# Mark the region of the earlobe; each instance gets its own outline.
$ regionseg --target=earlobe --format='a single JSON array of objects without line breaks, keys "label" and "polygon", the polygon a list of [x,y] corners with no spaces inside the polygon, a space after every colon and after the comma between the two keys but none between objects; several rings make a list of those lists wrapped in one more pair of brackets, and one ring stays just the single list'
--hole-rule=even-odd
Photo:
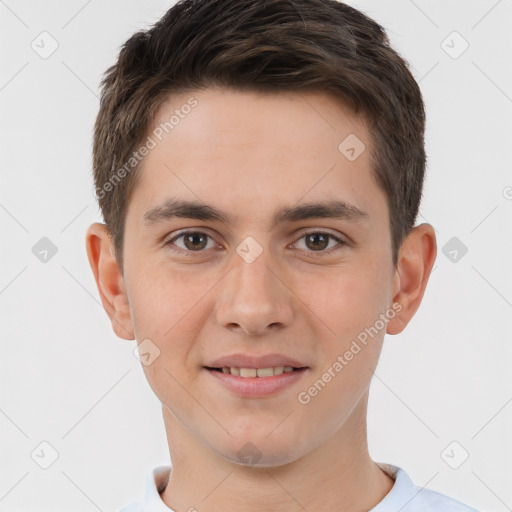
[{"label": "earlobe", "polygon": [[89,263],[93,272],[103,306],[112,323],[113,330],[118,337],[128,340],[135,340],[133,325],[124,281],[117,261],[115,257],[112,240],[105,224],[95,223],[87,228],[86,239],[86,247]]},{"label": "earlobe", "polygon": [[413,228],[402,244],[394,276],[392,301],[401,305],[401,309],[387,325],[386,332],[390,334],[397,334],[403,331],[418,309],[424,294],[426,287],[437,253],[437,247],[434,229],[430,224],[422,224]]}]

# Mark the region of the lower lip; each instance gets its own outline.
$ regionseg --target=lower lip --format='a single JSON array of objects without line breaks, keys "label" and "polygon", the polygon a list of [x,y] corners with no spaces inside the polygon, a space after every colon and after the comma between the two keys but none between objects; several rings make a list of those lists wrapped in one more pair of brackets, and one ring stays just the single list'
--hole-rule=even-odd
[{"label": "lower lip", "polygon": [[246,397],[253,397],[255,398],[273,395],[292,385],[304,376],[308,368],[304,368],[290,372],[285,372],[280,375],[276,375],[269,377],[242,377],[205,368],[207,372],[219,381],[230,390],[239,395]]}]

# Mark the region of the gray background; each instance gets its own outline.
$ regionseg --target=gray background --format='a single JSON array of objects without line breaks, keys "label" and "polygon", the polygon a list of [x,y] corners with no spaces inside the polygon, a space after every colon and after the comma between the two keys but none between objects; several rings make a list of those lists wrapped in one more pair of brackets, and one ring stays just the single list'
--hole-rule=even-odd
[{"label": "gray background", "polygon": [[[0,285],[2,352],[0,359],[0,511],[110,511],[140,496],[148,470],[169,462],[160,405],[145,380],[140,363],[132,353],[137,343],[117,339],[103,310],[85,253],[85,230],[90,223],[102,220],[93,195],[91,168],[91,136],[98,105],[98,85],[102,74],[114,61],[120,45],[135,31],[156,21],[172,4],[166,1],[48,1],[0,0],[0,129],[1,151],[0,225],[2,231]],[[512,417],[511,346],[512,280],[509,266],[512,261],[512,175],[510,163],[512,96],[511,54],[512,1],[371,0],[350,2],[383,24],[395,46],[409,62],[424,94],[428,116],[427,145],[429,168],[419,222],[429,221],[437,230],[439,252],[422,306],[403,334],[388,337],[373,382],[369,410],[369,439],[372,458],[404,467],[416,483],[450,495],[484,511],[512,511]],[[47,237],[58,251],[41,261],[48,244]]]}]

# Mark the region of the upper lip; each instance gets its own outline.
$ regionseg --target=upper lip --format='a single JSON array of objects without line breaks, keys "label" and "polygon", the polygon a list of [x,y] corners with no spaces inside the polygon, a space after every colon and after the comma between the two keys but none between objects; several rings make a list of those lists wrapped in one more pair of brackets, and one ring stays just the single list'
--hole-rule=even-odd
[{"label": "upper lip", "polygon": [[274,367],[287,366],[298,368],[302,368],[307,366],[296,360],[285,355],[277,354],[268,354],[257,356],[256,355],[252,356],[247,354],[231,354],[233,355],[224,356],[213,361],[205,367],[214,368],[230,367],[241,368],[253,368],[257,369]]}]

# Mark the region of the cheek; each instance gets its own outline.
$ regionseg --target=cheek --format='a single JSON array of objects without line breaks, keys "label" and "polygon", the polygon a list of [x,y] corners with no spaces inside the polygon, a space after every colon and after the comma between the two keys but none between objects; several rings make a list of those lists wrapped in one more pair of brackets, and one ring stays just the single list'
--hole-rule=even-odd
[{"label": "cheek", "polygon": [[205,297],[212,286],[208,280],[192,280],[175,271],[171,274],[167,268],[146,265],[137,272],[138,279],[134,280],[130,289],[130,304],[135,334],[138,343],[149,343],[151,354],[157,354],[150,364],[143,364],[143,370],[151,388],[163,403],[169,403],[169,397],[183,409],[187,410],[191,406],[181,385],[192,382],[197,376],[197,358],[190,355],[197,347],[193,340],[198,340],[201,327],[206,321],[204,304]]},{"label": "cheek", "polygon": [[372,375],[371,371],[377,364],[385,332],[385,325],[380,318],[387,308],[386,298],[390,295],[383,267],[376,259],[366,258],[360,264],[350,266],[350,271],[340,272],[327,281],[324,292],[318,294],[319,305],[317,310],[320,317],[329,327],[329,333],[323,337],[323,358],[319,371],[320,379],[326,371],[325,379],[330,382],[325,386],[329,388],[319,401],[326,407],[335,407],[337,403],[354,402],[354,397],[346,391],[359,389],[362,393],[369,384]]},{"label": "cheek", "polygon": [[169,266],[164,264],[153,265],[145,265],[134,272],[137,277],[134,281],[135,285],[130,288],[130,302],[137,339],[150,338],[167,342],[173,339],[185,338],[190,329],[194,332],[200,324],[200,317],[202,313],[201,303],[216,282],[205,274],[193,278],[190,272],[181,272],[175,268],[171,270]]},{"label": "cheek", "polygon": [[344,268],[331,268],[321,276],[317,275],[314,279],[307,279],[301,278],[301,287],[304,291],[304,301],[308,307],[322,322],[328,329],[326,339],[346,340],[348,336],[356,336],[363,328],[372,326],[387,306],[386,298],[389,294],[388,286],[380,268],[371,261],[367,260],[359,265],[351,265]]}]

